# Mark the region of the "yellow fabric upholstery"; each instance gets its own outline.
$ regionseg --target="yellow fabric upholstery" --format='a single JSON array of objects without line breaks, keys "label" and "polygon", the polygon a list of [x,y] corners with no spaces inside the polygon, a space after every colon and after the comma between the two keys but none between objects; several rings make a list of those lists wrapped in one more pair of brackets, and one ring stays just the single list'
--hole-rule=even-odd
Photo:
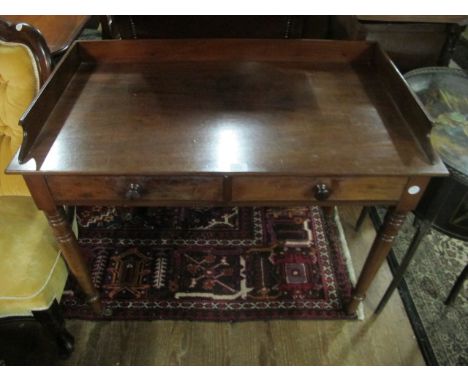
[{"label": "yellow fabric upholstery", "polygon": [[24,45],[0,41],[0,317],[32,315],[32,311],[44,310],[49,308],[54,299],[60,300],[68,274],[65,263],[60,255],[51,230],[43,213],[37,209],[21,176],[4,175],[4,171],[21,144],[23,133],[18,121],[33,99],[39,88],[36,63],[30,50]]},{"label": "yellow fabric upholstery", "polygon": [[30,197],[13,196],[9,197],[0,197],[0,317],[31,315],[31,310],[43,310],[49,308],[54,299],[60,300],[68,273],[65,263],[59,253],[58,248],[44,214],[38,210]]},{"label": "yellow fabric upholstery", "polygon": [[29,48],[21,44],[4,42],[0,41],[0,196],[5,195],[29,195],[29,192],[21,176],[5,175],[4,171],[21,144],[23,133],[22,129],[18,122],[22,114],[27,108],[37,93],[39,88],[39,84],[36,63]]}]

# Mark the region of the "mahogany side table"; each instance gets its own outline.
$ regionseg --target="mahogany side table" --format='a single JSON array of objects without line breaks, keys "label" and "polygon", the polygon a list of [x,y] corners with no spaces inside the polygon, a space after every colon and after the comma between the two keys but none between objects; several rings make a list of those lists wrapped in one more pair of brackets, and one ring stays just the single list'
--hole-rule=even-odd
[{"label": "mahogany side table", "polygon": [[423,109],[387,55],[374,43],[362,42],[310,40],[161,40],[77,41],[70,48],[33,104],[21,119],[25,134],[22,146],[6,172],[23,175],[37,205],[47,216],[70,269],[96,311],[101,312],[101,305],[76,238],[63,213],[62,205],[178,206],[256,205],[285,206],[312,204],[329,206],[352,203],[363,205],[392,205],[384,224],[373,244],[352,295],[345,308],[348,314],[354,314],[387,254],[407,213],[415,208],[430,178],[449,174],[444,165],[432,148],[427,136],[431,124]]}]

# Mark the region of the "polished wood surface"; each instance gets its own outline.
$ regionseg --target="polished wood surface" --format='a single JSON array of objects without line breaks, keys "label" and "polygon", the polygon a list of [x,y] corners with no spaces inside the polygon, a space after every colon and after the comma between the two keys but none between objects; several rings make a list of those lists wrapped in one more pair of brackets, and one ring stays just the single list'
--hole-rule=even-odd
[{"label": "polished wood surface", "polygon": [[400,72],[395,69],[394,65],[385,51],[379,46],[376,50],[375,58],[378,63],[377,67],[381,78],[399,109],[406,117],[406,121],[412,128],[412,132],[417,138],[416,143],[422,147],[424,152],[429,160],[434,163],[438,160],[435,157],[434,151],[430,141],[428,132],[432,130],[432,123],[430,117],[422,104],[404,79]]},{"label": "polished wood surface", "polygon": [[[341,203],[382,203],[396,205],[396,217],[414,208],[430,177],[446,175],[448,171],[426,143],[431,124],[396,69],[376,44],[361,42],[274,40],[148,40],[144,41],[76,42],[20,122],[29,137],[7,171],[23,174],[39,207],[45,211],[69,263],[80,264],[82,256],[69,227],[65,226],[55,205],[65,203],[123,205],[299,205],[310,202],[329,207]],[[355,312],[388,252],[399,227],[391,219],[376,239],[348,307],[349,314]],[[79,264],[71,270],[98,312],[99,301],[85,268]]]},{"label": "polished wood surface", "polygon": [[[56,201],[61,204],[95,204],[124,203],[129,206],[172,205],[178,206],[198,204],[217,205],[254,205],[258,203],[267,204],[272,203],[286,205],[303,202],[320,204],[324,201],[335,202],[357,202],[386,204],[398,201],[407,182],[406,177],[333,177],[251,176],[235,176],[231,177],[215,176],[176,176],[127,176],[47,175],[46,181]],[[325,185],[328,191],[327,196],[319,197],[317,190],[317,185]]]},{"label": "polished wood surface", "polygon": [[[402,177],[387,178],[383,177],[347,177],[335,178],[321,177],[317,178],[305,177],[287,177],[283,176],[273,177],[255,176],[257,177],[239,176],[233,178],[232,189],[232,198],[233,202],[263,201],[267,202],[290,201],[302,201],[306,203],[313,201],[315,203],[326,200],[331,202],[350,201],[356,202],[361,201],[387,202],[399,200],[406,182],[406,178]],[[321,198],[317,194],[316,186],[320,184],[325,185],[329,191],[329,195]]]},{"label": "polished wood surface", "polygon": [[43,125],[48,118],[57,101],[58,101],[64,88],[68,82],[72,77],[77,69],[78,65],[77,50],[72,50],[68,56],[70,59],[60,61],[56,68],[57,68],[55,75],[50,77],[42,86],[39,93],[31,104],[28,109],[20,120],[19,123],[23,128],[25,134],[18,154],[20,157],[26,155],[32,147],[36,139],[40,132]]},{"label": "polished wood surface", "polygon": [[[425,363],[399,295],[394,294],[383,312],[379,315],[372,314],[392,277],[389,267],[385,264],[378,273],[364,305],[365,321],[328,320],[281,320],[234,323],[174,321],[107,321],[67,320],[67,327],[76,338],[75,351],[69,359],[60,363],[66,365],[311,365],[424,365]],[[343,206],[338,209],[356,273],[360,271],[376,234],[370,219],[366,219],[360,231],[355,231],[353,227],[360,209],[356,206]]]},{"label": "polished wood surface", "polygon": [[[412,115],[421,111],[417,105],[410,105],[411,110],[403,115],[391,100],[403,95],[383,86],[374,45],[365,43],[291,42],[223,42],[224,51],[218,52],[219,42],[181,43],[145,42],[134,44],[127,42],[79,43],[76,48],[86,61],[78,67],[75,62],[78,55],[72,50],[62,65],[76,69],[74,76],[68,70],[57,71],[55,78],[64,72],[70,80],[62,94],[58,87],[48,87],[55,90],[56,106],[45,123],[29,157],[34,157],[37,166],[31,170],[50,173],[113,174],[210,174],[255,173],[313,175],[386,175],[437,174],[445,171],[441,162],[429,163],[423,150],[418,148],[410,128],[426,129],[431,125],[412,124]],[[27,114],[22,123],[26,130],[34,131]],[[28,171],[28,167],[12,165],[11,171]],[[142,63],[139,59],[142,54],[152,62]],[[372,166],[367,165],[370,157],[375,159]],[[252,59],[244,60],[251,53]]]},{"label": "polished wood surface", "polygon": [[[359,303],[364,300],[368,289],[391,249],[394,241],[409,212],[415,209],[429,182],[429,177],[415,177],[409,179],[401,198],[396,205],[388,210],[384,223],[378,233],[376,239],[373,243],[370,252],[373,256],[368,256],[361,272],[361,276],[358,281],[354,289],[351,303],[346,308],[348,313],[354,312],[357,308]],[[421,191],[414,193],[409,191],[416,186]]]},{"label": "polished wood surface", "polygon": [[84,28],[86,23],[90,20],[91,16],[77,15],[58,16],[56,15],[1,15],[0,18],[2,18],[13,23],[26,23],[31,25],[40,31],[44,37],[46,41],[50,51],[53,55],[63,53],[78,36]]},{"label": "polished wood surface", "polygon": [[47,182],[56,200],[66,204],[72,200],[79,204],[114,201],[119,202],[126,200],[128,204],[135,204],[148,205],[158,201],[162,203],[169,201],[179,202],[188,201],[193,201],[223,202],[223,177],[132,177],[122,176],[118,177],[100,176],[56,176],[47,176]]}]

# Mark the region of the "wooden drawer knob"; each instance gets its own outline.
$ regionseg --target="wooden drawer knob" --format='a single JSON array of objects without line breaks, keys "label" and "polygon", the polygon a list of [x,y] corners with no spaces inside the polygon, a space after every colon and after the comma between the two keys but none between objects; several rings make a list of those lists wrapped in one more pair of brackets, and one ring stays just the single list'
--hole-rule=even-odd
[{"label": "wooden drawer knob", "polygon": [[331,193],[331,191],[326,184],[321,183],[316,185],[315,186],[314,191],[314,195],[317,200],[322,201],[327,200]]},{"label": "wooden drawer knob", "polygon": [[133,200],[141,198],[143,190],[143,189],[141,185],[137,183],[130,183],[125,195],[126,199],[131,200]]}]

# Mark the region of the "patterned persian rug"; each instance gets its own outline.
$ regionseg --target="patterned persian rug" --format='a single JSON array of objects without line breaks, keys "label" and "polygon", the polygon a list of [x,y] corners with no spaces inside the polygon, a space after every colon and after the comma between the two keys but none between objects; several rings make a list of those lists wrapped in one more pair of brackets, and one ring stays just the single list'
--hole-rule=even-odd
[{"label": "patterned persian rug", "polygon": [[[277,319],[351,319],[343,311],[344,304],[349,300],[352,286],[348,268],[351,262],[342,254],[348,252],[342,246],[339,228],[333,218],[326,218],[319,207],[287,208],[163,208],[137,209],[130,215],[128,210],[97,207],[80,207],[77,212],[80,244],[85,252],[96,288],[100,291],[107,319],[122,320],[145,320],[172,319],[226,321]],[[88,307],[73,280],[69,280],[62,302],[66,318],[97,319]]]},{"label": "patterned persian rug", "polygon": [[[467,283],[452,305],[448,306],[444,304],[451,288],[468,261],[468,243],[460,240],[454,239],[431,228],[430,233],[423,239],[404,277],[404,281],[399,288],[400,293],[420,346],[427,363],[431,365],[468,365],[468,298]],[[405,254],[415,232],[413,224],[414,214],[406,220],[394,245],[390,265],[397,265]],[[385,213],[385,209],[378,209],[378,215],[373,216],[374,224],[379,224]]]}]

